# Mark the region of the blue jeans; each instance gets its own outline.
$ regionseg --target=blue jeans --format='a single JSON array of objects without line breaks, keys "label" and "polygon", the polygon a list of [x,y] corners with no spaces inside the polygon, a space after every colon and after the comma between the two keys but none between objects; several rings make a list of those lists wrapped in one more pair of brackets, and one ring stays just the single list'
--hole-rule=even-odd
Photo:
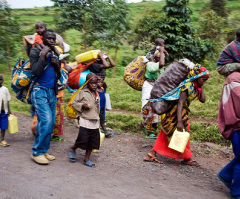
[{"label": "blue jeans", "polygon": [[236,130],[238,131],[233,132],[231,136],[231,140],[234,154],[235,154],[235,158],[221,170],[219,174],[228,182],[232,182],[230,189],[231,196],[236,197],[240,197],[240,130]]},{"label": "blue jeans", "polygon": [[38,123],[36,129],[37,127],[37,132],[35,142],[32,149],[32,155],[35,156],[39,156],[45,154],[50,147],[51,134],[52,134],[54,128],[56,112],[56,105],[57,99],[55,94],[54,89],[52,89],[37,85],[34,85],[33,90],[31,96],[32,102],[35,108],[35,110],[37,114]]}]

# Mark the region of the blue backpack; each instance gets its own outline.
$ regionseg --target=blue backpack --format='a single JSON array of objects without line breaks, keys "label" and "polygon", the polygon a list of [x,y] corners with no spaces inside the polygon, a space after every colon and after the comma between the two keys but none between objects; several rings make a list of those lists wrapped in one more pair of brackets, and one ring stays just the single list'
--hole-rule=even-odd
[{"label": "blue backpack", "polygon": [[[11,86],[15,94],[17,99],[25,103],[32,104],[31,100],[30,95],[31,92],[35,82],[37,81],[37,77],[32,73],[31,65],[30,64],[30,60],[24,61],[19,58],[16,63],[12,71]],[[58,81],[58,86],[59,90],[66,88],[68,81],[68,73],[65,69],[61,69],[61,76],[59,80]]]}]

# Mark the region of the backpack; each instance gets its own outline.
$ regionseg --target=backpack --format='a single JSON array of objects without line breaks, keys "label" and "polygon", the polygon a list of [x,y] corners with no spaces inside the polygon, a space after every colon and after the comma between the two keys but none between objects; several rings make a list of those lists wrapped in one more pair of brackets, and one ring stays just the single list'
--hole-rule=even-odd
[{"label": "backpack", "polygon": [[147,63],[144,62],[144,58],[143,56],[139,56],[131,62],[124,70],[124,79],[127,84],[133,88],[139,91],[143,90],[142,89],[143,84],[145,80],[145,72]]},{"label": "backpack", "polygon": [[[25,103],[32,104],[31,100],[30,95],[31,92],[35,82],[37,81],[37,77],[32,73],[31,65],[30,64],[30,60],[24,61],[19,58],[16,63],[12,71],[11,86],[15,94],[17,99]],[[58,81],[58,90],[63,90],[67,85],[68,73],[65,69],[61,69],[61,76],[59,80]]]},{"label": "backpack", "polygon": [[16,63],[12,71],[11,86],[15,94],[17,99],[23,102],[31,104],[31,100],[29,100],[29,92],[33,86],[36,80],[36,76],[34,76],[31,69],[30,60],[24,61],[19,58]]}]

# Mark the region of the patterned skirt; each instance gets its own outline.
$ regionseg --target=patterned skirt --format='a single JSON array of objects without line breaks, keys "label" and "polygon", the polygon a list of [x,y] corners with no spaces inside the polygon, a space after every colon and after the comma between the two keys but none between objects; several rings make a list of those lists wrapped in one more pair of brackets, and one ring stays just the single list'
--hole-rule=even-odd
[{"label": "patterned skirt", "polygon": [[[56,113],[55,124],[54,129],[52,135],[55,136],[59,136],[63,135],[63,128],[64,118],[64,114],[63,101],[62,97],[59,97],[58,99],[57,97]],[[37,129],[36,127],[38,123],[37,116],[36,112],[33,118],[32,127],[31,126],[32,133],[36,135],[37,131]]]}]

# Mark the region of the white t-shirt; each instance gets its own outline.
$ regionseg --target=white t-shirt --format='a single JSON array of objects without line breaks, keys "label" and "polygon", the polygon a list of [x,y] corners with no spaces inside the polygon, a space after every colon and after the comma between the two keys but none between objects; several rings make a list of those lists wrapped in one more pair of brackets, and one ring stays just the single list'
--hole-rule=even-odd
[{"label": "white t-shirt", "polygon": [[8,88],[4,87],[6,86],[1,86],[3,87],[0,87],[0,111],[3,110],[4,110],[7,115],[8,111],[8,101],[12,100],[11,99],[10,92],[9,94]]}]

